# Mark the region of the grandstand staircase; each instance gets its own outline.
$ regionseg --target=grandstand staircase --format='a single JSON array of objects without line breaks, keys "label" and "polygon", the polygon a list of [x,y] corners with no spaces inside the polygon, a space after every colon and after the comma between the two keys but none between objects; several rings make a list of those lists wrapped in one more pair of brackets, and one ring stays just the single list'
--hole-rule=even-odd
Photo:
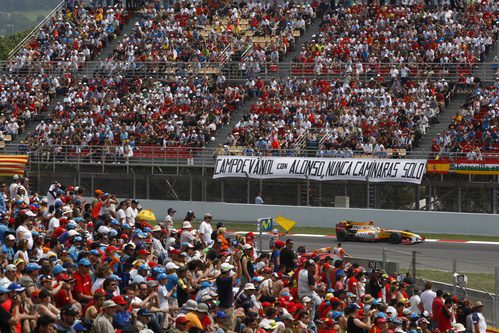
[{"label": "grandstand staircase", "polygon": [[[427,156],[431,151],[432,141],[436,136],[438,132],[442,134],[447,130],[453,116],[456,115],[462,105],[465,101],[468,95],[468,92],[460,92],[458,91],[451,99],[447,106],[444,109],[438,116],[436,124],[432,124],[420,141],[418,146],[411,151],[406,152],[408,157],[416,157]],[[489,63],[496,61],[499,57],[499,43],[496,43],[489,52],[483,62],[479,64],[473,72],[473,75],[478,78],[484,83],[493,83],[497,75],[486,75],[494,72],[485,66],[494,66]]]},{"label": "grandstand staircase", "polygon": [[426,134],[422,136],[418,146],[412,150],[407,152],[407,157],[416,157],[427,156],[431,152],[432,140],[436,137],[437,133],[442,133],[446,131],[450,123],[451,119],[459,110],[462,105],[466,99],[466,94],[458,93],[452,97],[450,101],[443,111],[438,115],[437,119],[437,123],[433,124],[427,129]]},{"label": "grandstand staircase", "polygon": [[[244,114],[249,113],[251,105],[255,100],[248,98],[241,105],[231,116],[228,124],[224,124],[222,128],[218,130],[214,141],[207,143],[207,147],[216,147],[220,144],[224,144],[228,136],[238,121],[242,118]],[[291,63],[293,59],[299,55],[303,43],[311,39],[312,35],[316,34],[319,31],[322,18],[315,18],[302,36],[299,37],[293,49],[285,55],[281,61],[281,63]],[[288,68],[284,71],[279,71],[268,77],[278,79],[288,76],[291,76],[291,68]],[[240,60],[243,55],[242,53],[236,53],[232,55],[232,60]],[[226,70],[238,71],[238,68],[233,67],[225,69]],[[238,64],[230,64],[236,66]]]},{"label": "grandstand staircase", "polygon": [[[123,38],[125,34],[129,35],[132,31],[136,22],[140,21],[140,17],[138,13],[134,12],[131,18],[125,25],[122,30],[117,33],[117,38],[112,41],[104,48],[101,51],[93,61],[94,66],[93,70],[91,69],[92,74],[98,72],[99,62],[111,56],[112,56],[114,49],[117,45]],[[53,111],[57,104],[63,102],[64,96],[56,96],[47,107],[47,112],[41,115],[37,118],[32,121],[25,127],[24,132],[15,137],[10,143],[15,145],[19,144],[26,139],[29,134],[33,132],[38,124],[43,120],[50,119]],[[82,69],[82,73],[86,73],[90,71],[86,69]]]}]

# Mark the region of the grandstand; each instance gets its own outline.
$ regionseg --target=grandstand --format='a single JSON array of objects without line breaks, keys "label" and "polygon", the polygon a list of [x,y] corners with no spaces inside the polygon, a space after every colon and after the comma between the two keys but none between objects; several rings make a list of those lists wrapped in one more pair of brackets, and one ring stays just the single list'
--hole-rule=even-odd
[{"label": "grandstand", "polygon": [[[159,175],[186,172],[202,175],[200,199],[208,200],[206,176],[211,178],[214,156],[244,156],[370,158],[410,158],[452,160],[484,160],[496,163],[499,143],[497,135],[498,53],[497,5],[493,3],[471,3],[463,7],[430,9],[423,5],[411,6],[357,4],[331,11],[325,3],[298,4],[285,2],[266,4],[249,3],[244,5],[228,2],[213,11],[206,2],[179,3],[165,10],[158,2],[145,2],[141,8],[112,7],[69,1],[61,3],[11,54],[10,60],[4,63],[0,84],[1,136],[0,146],[7,153],[31,153],[30,172],[67,170],[67,177],[86,177],[96,171]],[[463,182],[462,189],[479,190],[465,175],[428,175],[424,179],[425,209],[434,209],[433,199],[443,195],[433,193],[437,187],[449,188],[448,184],[434,184],[437,179]],[[323,192],[297,181],[291,187],[298,186],[298,200],[288,197],[278,202],[314,205],[332,205],[334,200],[324,198]],[[357,184],[339,183],[359,194],[358,206],[381,207],[383,194],[378,193],[384,184],[371,185],[366,188]],[[485,187],[491,202],[484,211],[497,212],[497,188]],[[181,191],[167,179],[168,189],[159,192],[178,198]],[[213,200],[228,200],[222,185]],[[237,192],[245,193],[244,185],[233,179]],[[418,191],[412,201],[415,209],[421,206]],[[236,195],[230,198],[239,202],[250,195]],[[463,210],[460,199],[449,205]],[[151,188],[143,190],[144,196],[151,196]]]}]

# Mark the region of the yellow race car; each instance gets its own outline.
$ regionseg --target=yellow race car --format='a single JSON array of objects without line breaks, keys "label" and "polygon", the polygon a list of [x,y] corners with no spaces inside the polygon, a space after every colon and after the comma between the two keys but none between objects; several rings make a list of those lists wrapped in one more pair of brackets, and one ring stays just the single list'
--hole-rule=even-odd
[{"label": "yellow race car", "polygon": [[375,226],[374,221],[364,222],[342,221],[336,224],[336,237],[339,242],[350,241],[370,241],[375,242],[388,241],[393,244],[411,244],[423,242],[425,239],[424,237],[407,230],[397,230],[385,229]]}]

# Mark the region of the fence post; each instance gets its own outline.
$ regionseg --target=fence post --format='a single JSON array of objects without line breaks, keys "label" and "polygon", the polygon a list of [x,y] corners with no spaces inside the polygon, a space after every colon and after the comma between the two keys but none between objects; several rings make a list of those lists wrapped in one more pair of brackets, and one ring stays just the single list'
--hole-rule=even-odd
[{"label": "fence post", "polygon": [[495,299],[493,303],[493,320],[492,318],[493,323],[493,327],[497,327],[499,316],[499,311],[498,306],[499,308],[499,268],[497,265],[495,268]]},{"label": "fence post", "polygon": [[452,274],[453,280],[453,294],[456,295],[457,287],[456,282],[455,275],[457,272],[457,262],[456,258],[453,258],[453,276]]},{"label": "fence post", "polygon": [[387,263],[386,250],[384,246],[383,246],[382,250],[382,254],[383,270],[385,270],[386,272],[387,267]]},{"label": "fence post", "polygon": [[412,263],[411,268],[412,266],[412,271],[411,273],[414,280],[415,282],[417,272],[416,269],[416,259],[417,251],[413,250],[412,253]]}]

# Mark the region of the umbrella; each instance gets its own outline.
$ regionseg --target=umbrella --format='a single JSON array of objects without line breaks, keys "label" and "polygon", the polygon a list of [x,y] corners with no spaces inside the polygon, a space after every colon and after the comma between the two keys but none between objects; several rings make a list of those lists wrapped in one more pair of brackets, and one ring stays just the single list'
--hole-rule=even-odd
[{"label": "umbrella", "polygon": [[156,222],[156,218],[154,214],[151,209],[144,209],[137,214],[136,219],[137,220],[139,221]]}]

